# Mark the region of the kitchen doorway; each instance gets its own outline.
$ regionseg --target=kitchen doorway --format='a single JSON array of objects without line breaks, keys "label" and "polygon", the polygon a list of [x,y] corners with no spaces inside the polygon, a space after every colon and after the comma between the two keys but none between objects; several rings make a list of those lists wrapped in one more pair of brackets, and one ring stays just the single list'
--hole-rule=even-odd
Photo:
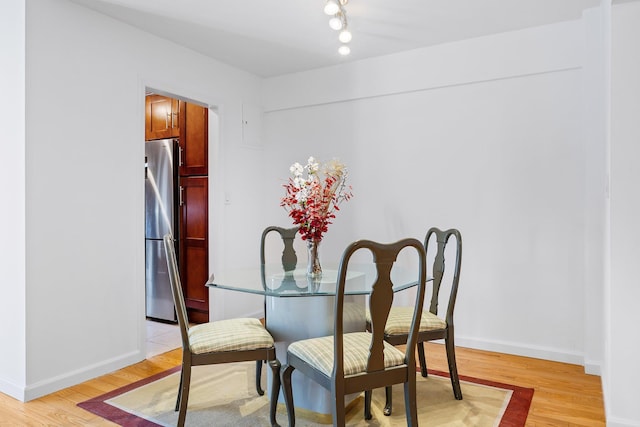
[{"label": "kitchen doorway", "polygon": [[[184,296],[190,322],[203,323],[209,321],[209,292],[205,285],[209,274],[209,108],[203,104],[148,88],[145,95],[145,294],[146,318],[152,321],[171,323],[176,322],[161,241],[166,231],[174,235]],[[153,155],[154,151],[160,153],[157,160]]]}]

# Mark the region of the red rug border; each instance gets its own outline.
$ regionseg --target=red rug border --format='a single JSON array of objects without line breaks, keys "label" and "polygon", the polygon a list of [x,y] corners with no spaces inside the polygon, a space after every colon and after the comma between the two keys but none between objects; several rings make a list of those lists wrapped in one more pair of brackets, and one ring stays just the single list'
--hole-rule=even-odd
[{"label": "red rug border", "polygon": [[[139,387],[180,371],[181,366],[175,367],[140,380],[77,404],[77,406],[123,427],[160,427],[156,423],[144,419],[106,403],[105,401]],[[460,380],[473,383],[509,390],[513,392],[500,423],[500,427],[521,427],[525,425],[534,392],[534,389],[467,376],[459,375]],[[428,369],[429,374],[449,378],[449,372]]]},{"label": "red rug border", "polygon": [[78,403],[77,406],[103,418],[124,427],[162,427],[158,424],[144,419],[106,403],[105,401],[147,384],[165,377],[181,370],[181,365],[177,366],[121,387],[83,402]]}]

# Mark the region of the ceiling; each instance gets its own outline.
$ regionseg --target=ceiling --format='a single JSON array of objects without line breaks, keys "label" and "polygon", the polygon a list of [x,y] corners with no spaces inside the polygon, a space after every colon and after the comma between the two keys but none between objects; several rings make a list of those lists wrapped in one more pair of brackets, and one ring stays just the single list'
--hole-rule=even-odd
[{"label": "ceiling", "polygon": [[580,18],[584,9],[600,5],[600,0],[350,0],[346,6],[349,28],[354,37],[350,44],[351,55],[344,57],[338,54],[337,32],[328,27],[328,17],[323,12],[324,0],[71,0],[77,3],[231,65],[262,77],[269,77],[328,66],[438,44]]}]

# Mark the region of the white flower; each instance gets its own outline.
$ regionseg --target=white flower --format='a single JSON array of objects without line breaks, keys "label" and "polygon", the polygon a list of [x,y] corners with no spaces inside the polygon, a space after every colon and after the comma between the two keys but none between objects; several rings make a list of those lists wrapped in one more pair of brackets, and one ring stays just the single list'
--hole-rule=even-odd
[{"label": "white flower", "polygon": [[300,188],[307,184],[307,180],[304,180],[306,179],[300,176],[296,176],[293,180],[295,187]]},{"label": "white flower", "polygon": [[290,170],[291,174],[292,174],[296,177],[300,177],[302,174],[304,170],[303,166],[299,163],[297,162],[292,165],[291,164]]},{"label": "white flower", "polygon": [[316,162],[314,157],[309,157],[307,164],[307,166],[306,166],[309,172],[309,174],[315,174],[319,169],[319,163]]}]

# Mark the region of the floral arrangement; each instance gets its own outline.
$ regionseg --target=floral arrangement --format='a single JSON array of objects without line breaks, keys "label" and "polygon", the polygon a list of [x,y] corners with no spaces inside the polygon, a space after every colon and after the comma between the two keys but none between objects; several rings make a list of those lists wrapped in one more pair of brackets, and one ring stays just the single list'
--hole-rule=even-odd
[{"label": "floral arrangement", "polygon": [[339,208],[340,203],[349,200],[352,196],[351,187],[346,185],[347,169],[344,164],[335,159],[322,165],[313,157],[309,157],[307,164],[303,166],[296,162],[290,168],[291,176],[284,186],[286,194],[281,200],[281,205],[289,212],[289,216],[293,219],[293,223],[300,226],[300,232],[302,239],[316,242],[320,241]]}]

